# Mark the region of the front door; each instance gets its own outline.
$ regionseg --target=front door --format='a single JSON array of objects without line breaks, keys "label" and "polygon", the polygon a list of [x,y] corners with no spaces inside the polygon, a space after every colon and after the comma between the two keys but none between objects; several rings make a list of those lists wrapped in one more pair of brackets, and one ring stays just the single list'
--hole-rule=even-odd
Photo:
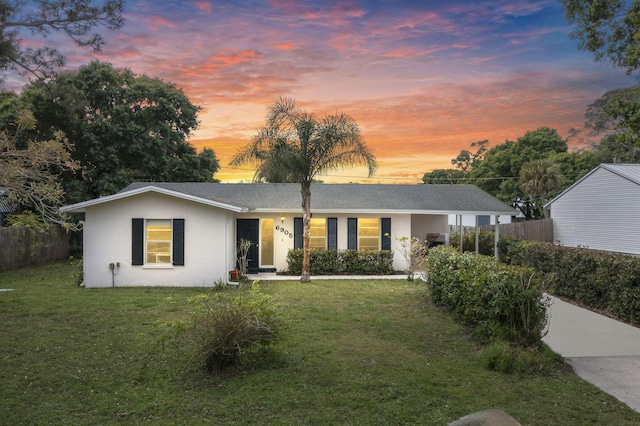
[{"label": "front door", "polygon": [[249,249],[247,258],[248,260],[248,273],[257,273],[259,269],[259,253],[258,246],[260,231],[260,223],[259,219],[237,219],[237,246],[242,239],[245,239],[251,241],[251,245]]}]

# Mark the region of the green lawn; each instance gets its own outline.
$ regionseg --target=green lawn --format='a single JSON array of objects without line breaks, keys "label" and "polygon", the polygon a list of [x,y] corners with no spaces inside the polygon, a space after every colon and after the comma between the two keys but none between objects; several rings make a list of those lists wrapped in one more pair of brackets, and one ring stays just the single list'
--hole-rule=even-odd
[{"label": "green lawn", "polygon": [[190,307],[185,299],[208,290],[155,288],[83,289],[72,284],[72,268],[66,262],[0,274],[0,287],[15,290],[0,293],[0,423],[8,425],[54,424],[279,424],[442,425],[469,413],[490,408],[503,409],[524,425],[640,425],[640,415],[562,367],[546,375],[509,375],[488,371],[481,366],[480,349],[464,329],[424,298],[424,287],[401,280],[357,281],[275,282],[262,284],[262,289],[284,304],[287,322],[286,339],[274,348],[275,352],[259,369],[205,379],[184,368],[186,361],[176,356],[176,351],[159,343],[162,331],[157,322],[186,318]]}]

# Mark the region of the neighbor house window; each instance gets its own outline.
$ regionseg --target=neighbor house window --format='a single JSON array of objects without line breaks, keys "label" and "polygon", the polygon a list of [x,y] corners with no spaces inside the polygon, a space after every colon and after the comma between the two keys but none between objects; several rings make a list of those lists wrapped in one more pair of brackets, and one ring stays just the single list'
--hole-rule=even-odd
[{"label": "neighbor house window", "polygon": [[310,223],[310,249],[327,249],[327,233],[326,218],[311,218]]},{"label": "neighbor house window", "polygon": [[154,219],[132,218],[132,265],[147,265],[151,266],[184,265],[184,241],[185,219]]},{"label": "neighbor house window", "polygon": [[358,248],[361,250],[380,250],[380,218],[358,218]]},{"label": "neighbor house window", "polygon": [[171,264],[172,256],[172,221],[168,219],[150,219],[146,220],[145,239],[146,264]]}]

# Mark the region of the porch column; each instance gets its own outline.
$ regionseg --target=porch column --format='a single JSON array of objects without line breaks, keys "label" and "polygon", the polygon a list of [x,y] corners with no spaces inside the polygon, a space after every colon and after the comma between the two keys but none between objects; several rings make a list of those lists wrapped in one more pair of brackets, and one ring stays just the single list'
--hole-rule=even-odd
[{"label": "porch column", "polygon": [[459,215],[459,240],[460,252],[463,253],[463,232],[462,215]]},{"label": "porch column", "polygon": [[498,260],[499,258],[498,244],[499,240],[499,215],[495,215],[495,230],[494,253],[495,259]]},{"label": "porch column", "polygon": [[478,255],[479,253],[479,222],[478,215],[475,215],[475,254]]}]

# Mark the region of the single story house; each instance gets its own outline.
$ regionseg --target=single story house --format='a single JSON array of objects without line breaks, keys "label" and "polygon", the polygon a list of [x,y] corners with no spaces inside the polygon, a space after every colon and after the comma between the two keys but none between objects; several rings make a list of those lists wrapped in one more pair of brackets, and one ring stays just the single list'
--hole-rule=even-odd
[{"label": "single story house", "polygon": [[[227,280],[229,271],[236,267],[236,246],[242,238],[252,242],[249,254],[249,273],[286,270],[288,250],[302,246],[302,216],[300,184],[152,183],[133,183],[119,193],[63,207],[64,212],[84,212],[84,278],[86,287],[133,286],[211,286],[218,280]],[[448,214],[493,215],[516,215],[515,210],[473,185],[313,184],[311,190],[311,247],[333,249],[371,249],[394,250],[394,269],[404,270],[406,266],[395,239],[404,236],[426,239],[430,236],[442,236],[448,232]]]},{"label": "single story house", "polygon": [[545,205],[545,209],[550,209],[550,216],[553,220],[555,241],[562,245],[574,247],[582,246],[598,250],[640,255],[640,164],[601,164]]}]

